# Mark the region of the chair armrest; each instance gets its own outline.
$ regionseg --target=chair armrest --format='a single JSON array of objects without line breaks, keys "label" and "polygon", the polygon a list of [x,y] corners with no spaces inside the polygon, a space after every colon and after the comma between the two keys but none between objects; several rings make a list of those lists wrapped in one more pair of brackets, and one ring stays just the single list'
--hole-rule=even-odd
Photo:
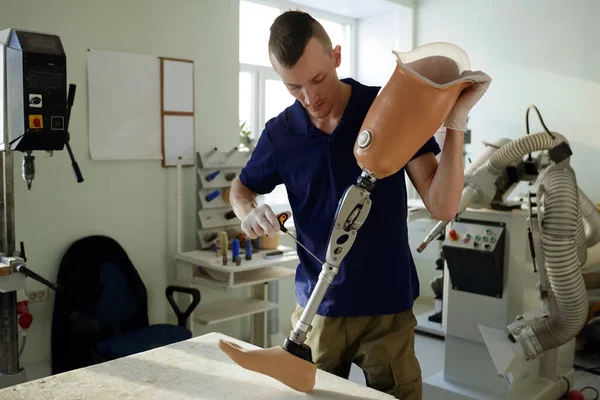
[{"label": "chair armrest", "polygon": [[70,318],[76,331],[79,333],[84,333],[88,335],[88,337],[94,341],[98,341],[100,329],[98,322],[93,318],[82,313],[78,311],[75,311],[70,314]]},{"label": "chair armrest", "polygon": [[[193,311],[197,306],[200,303],[201,297],[200,293],[198,289],[194,288],[179,286],[170,285],[166,289],[166,296],[176,315],[178,319],[178,325],[185,327],[187,324],[187,320]],[[184,313],[178,307],[174,299],[173,295],[175,292],[186,293],[192,295],[192,301]]]},{"label": "chair armrest", "polygon": [[93,318],[78,311],[75,311],[71,313],[69,317],[73,325],[76,332],[82,334],[85,338],[89,350],[95,363],[103,363],[107,359],[102,355],[98,349],[98,343],[100,336],[100,328],[98,322]]}]

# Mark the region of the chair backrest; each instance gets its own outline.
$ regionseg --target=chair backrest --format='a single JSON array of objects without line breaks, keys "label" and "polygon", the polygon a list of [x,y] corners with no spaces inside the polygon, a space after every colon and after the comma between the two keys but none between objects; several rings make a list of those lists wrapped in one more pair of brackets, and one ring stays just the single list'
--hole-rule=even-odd
[{"label": "chair backrest", "polygon": [[[78,240],[71,245],[63,256],[59,269],[57,279],[59,290],[55,296],[52,330],[52,373],[56,374],[95,363],[91,351],[97,341],[107,339],[149,325],[146,289],[139,275],[127,254],[120,244],[110,237],[99,235],[93,235]],[[74,315],[82,316],[86,319],[87,329],[82,329],[82,318],[77,321],[79,325],[76,329]]]}]

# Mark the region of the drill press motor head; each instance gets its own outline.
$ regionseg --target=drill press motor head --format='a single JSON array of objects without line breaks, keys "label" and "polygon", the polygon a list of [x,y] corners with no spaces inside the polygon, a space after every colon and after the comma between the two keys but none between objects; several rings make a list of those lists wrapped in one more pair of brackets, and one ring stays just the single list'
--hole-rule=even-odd
[{"label": "drill press motor head", "polygon": [[[0,30],[0,151],[18,151],[24,154],[22,177],[26,180],[29,189],[35,174],[33,151],[60,151],[68,144],[69,100],[67,94],[66,57],[60,38],[56,35],[10,29]],[[75,95],[73,86],[69,95]]]}]

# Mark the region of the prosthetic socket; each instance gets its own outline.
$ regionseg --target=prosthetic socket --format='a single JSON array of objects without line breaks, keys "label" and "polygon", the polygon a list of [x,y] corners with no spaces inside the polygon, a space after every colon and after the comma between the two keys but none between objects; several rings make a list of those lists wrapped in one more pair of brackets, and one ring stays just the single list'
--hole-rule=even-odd
[{"label": "prosthetic socket", "polygon": [[370,193],[374,187],[377,179],[383,179],[401,170],[412,157],[436,132],[452,109],[461,91],[474,83],[472,77],[462,78],[461,73],[469,68],[468,55],[458,47],[448,43],[430,43],[407,53],[393,52],[396,58],[396,66],[390,79],[377,96],[366,116],[355,144],[354,155],[362,171],[355,184],[349,186],[340,200],[331,232],[325,260],[318,281],[298,322],[282,346],[269,349],[245,350],[232,343],[222,341],[218,346],[242,367],[268,375],[298,391],[307,392],[313,389],[315,383],[316,367],[312,361],[311,348],[304,343],[317,310],[336,275],[344,258],[352,246],[360,228],[366,219],[371,207]]}]

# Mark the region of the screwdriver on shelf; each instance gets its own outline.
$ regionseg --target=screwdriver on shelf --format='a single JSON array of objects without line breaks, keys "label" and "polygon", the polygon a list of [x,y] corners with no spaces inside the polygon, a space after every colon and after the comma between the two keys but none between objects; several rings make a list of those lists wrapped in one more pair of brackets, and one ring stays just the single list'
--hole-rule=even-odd
[{"label": "screwdriver on shelf", "polygon": [[289,214],[284,212],[277,215],[277,219],[278,219],[281,231],[285,233],[291,237],[294,241],[311,255],[315,260],[319,261],[319,263],[324,264],[321,260],[303,245],[295,236],[290,233],[288,229],[284,226],[285,222],[289,219]]}]

